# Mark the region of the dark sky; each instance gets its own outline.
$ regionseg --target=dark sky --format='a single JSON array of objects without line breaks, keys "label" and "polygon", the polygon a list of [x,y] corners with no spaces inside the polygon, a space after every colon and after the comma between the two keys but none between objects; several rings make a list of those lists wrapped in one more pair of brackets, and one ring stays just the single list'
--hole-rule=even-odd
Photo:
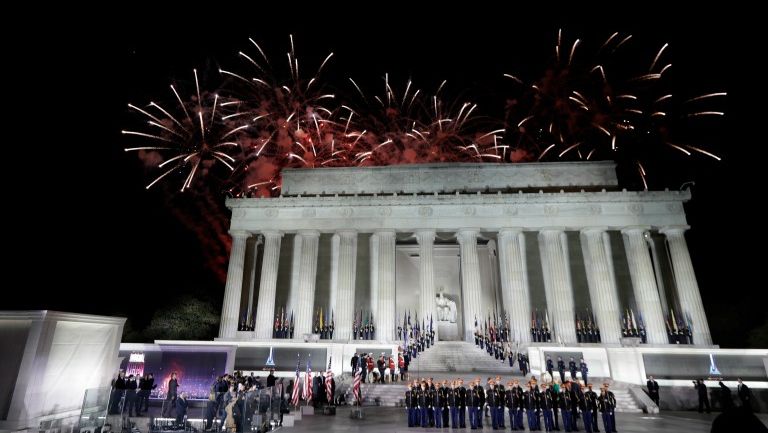
[{"label": "dark sky", "polygon": [[125,104],[171,100],[168,85],[175,80],[191,80],[193,67],[204,73],[237,63],[236,52],[248,47],[247,37],[254,37],[274,59],[283,63],[290,33],[294,35],[299,58],[306,70],[316,67],[331,50],[336,54],[327,74],[340,84],[349,76],[378,93],[385,71],[395,83],[411,79],[433,89],[445,77],[453,94],[479,101],[485,113],[502,116],[504,99],[503,73],[515,73],[530,79],[541,73],[550,59],[558,27],[570,42],[577,37],[597,45],[615,31],[633,33],[647,63],[663,43],[668,42],[675,90],[690,95],[718,91],[730,92],[719,104],[728,114],[715,128],[706,127],[706,143],[725,157],[721,164],[700,158],[695,165],[664,167],[674,175],[659,174],[661,184],[676,190],[684,180],[696,180],[692,200],[686,207],[692,229],[687,237],[716,343],[726,346],[744,346],[748,330],[765,323],[766,315],[756,298],[762,291],[763,253],[748,253],[763,237],[759,207],[764,126],[752,118],[764,117],[764,77],[753,65],[760,61],[748,11],[700,10],[671,15],[656,6],[622,11],[545,8],[539,12],[480,5],[412,13],[412,5],[367,5],[363,8],[306,7],[285,3],[285,9],[182,9],[165,12],[131,3],[110,11],[64,11],[68,19],[35,23],[35,37],[19,35],[5,54],[7,97],[6,139],[6,206],[7,268],[15,283],[6,286],[2,309],[51,309],[105,314],[126,313],[139,328],[147,323],[153,311],[190,294],[220,301],[224,290],[206,266],[198,239],[170,214],[163,194],[144,191],[147,178],[134,155],[123,153],[126,141],[119,131],[135,121]]}]

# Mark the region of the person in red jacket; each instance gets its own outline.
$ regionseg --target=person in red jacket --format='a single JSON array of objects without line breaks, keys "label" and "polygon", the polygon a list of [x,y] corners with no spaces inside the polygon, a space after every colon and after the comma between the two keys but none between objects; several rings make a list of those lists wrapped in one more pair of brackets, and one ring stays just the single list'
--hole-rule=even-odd
[{"label": "person in red jacket", "polygon": [[392,356],[389,356],[388,363],[388,367],[390,371],[390,382],[393,383],[395,382],[395,371],[396,365],[395,367],[395,362]]}]

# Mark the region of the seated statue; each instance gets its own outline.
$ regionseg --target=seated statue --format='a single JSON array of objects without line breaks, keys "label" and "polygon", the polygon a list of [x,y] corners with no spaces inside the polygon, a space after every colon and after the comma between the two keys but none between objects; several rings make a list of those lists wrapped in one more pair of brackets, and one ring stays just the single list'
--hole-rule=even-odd
[{"label": "seated statue", "polygon": [[437,321],[447,321],[451,323],[455,323],[456,319],[457,311],[455,302],[445,297],[443,291],[442,287],[441,287],[436,299]]}]

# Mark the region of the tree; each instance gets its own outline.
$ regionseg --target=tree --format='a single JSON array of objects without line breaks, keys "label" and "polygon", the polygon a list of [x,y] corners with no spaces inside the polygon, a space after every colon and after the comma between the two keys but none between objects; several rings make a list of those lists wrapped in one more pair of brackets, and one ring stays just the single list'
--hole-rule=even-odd
[{"label": "tree", "polygon": [[211,303],[194,298],[181,301],[174,305],[158,310],[154,315],[149,325],[145,331],[145,335],[154,339],[199,340],[210,340],[216,336],[219,323],[219,313]]}]

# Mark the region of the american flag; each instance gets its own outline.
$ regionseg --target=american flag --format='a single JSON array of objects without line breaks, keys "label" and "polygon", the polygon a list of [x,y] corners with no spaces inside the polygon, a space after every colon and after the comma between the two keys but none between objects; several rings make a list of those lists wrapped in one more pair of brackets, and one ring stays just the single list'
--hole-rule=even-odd
[{"label": "american flag", "polygon": [[296,377],[294,382],[294,386],[292,391],[291,404],[294,406],[298,406],[299,402],[300,394],[300,370],[299,372],[300,360],[298,353],[297,356],[297,360]]},{"label": "american flag", "polygon": [[333,402],[333,396],[332,387],[333,373],[331,369],[332,355],[329,359],[329,362],[325,377],[325,383],[327,400],[331,405]]},{"label": "american flag", "polygon": [[307,368],[304,385],[303,396],[304,400],[309,404],[312,400],[313,397],[312,382],[311,357],[309,357],[307,363]]},{"label": "american flag", "polygon": [[330,370],[328,370],[325,377],[327,401],[331,404],[333,404],[333,391],[332,386],[333,376],[333,372]]},{"label": "american flag", "polygon": [[361,375],[363,366],[362,365],[362,361],[363,356],[361,355],[358,360],[358,364],[355,373],[353,385],[353,393],[356,399],[357,404],[359,405],[361,401],[360,387],[361,381]]}]

